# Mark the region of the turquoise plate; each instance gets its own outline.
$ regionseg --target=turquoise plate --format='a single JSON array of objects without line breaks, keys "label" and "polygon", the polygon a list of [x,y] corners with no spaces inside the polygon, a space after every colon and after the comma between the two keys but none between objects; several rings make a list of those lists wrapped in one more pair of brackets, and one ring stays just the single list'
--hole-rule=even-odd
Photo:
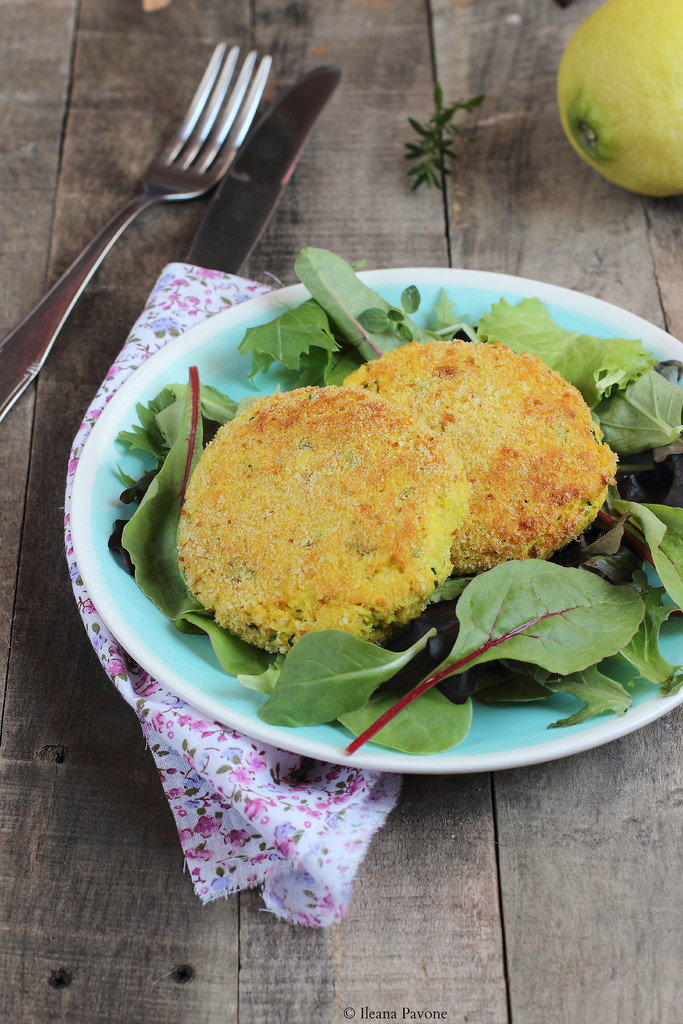
[{"label": "turquoise plate", "polygon": [[[137,422],[136,402],[148,403],[166,384],[186,381],[190,365],[198,365],[201,379],[237,399],[255,391],[248,379],[251,358],[238,354],[237,347],[248,327],[271,321],[284,307],[298,304],[309,295],[299,284],[255,299],[220,313],[167,344],[129,377],[105,408],[83,448],[74,482],[71,523],[73,540],[80,572],[99,615],[120,644],[147,672],[202,713],[257,740],[321,760],[396,772],[442,774],[481,772],[527,765],[568,756],[600,745],[634,731],[664,715],[683,701],[683,694],[662,698],[654,686],[642,683],[633,690],[633,707],[621,718],[611,713],[577,726],[548,730],[551,723],[576,711],[580,705],[571,697],[560,694],[538,703],[519,705],[476,705],[471,730],[465,742],[440,755],[417,756],[395,752],[370,743],[349,757],[343,752],[352,737],[339,725],[297,728],[272,727],[261,721],[257,712],[265,697],[240,685],[220,668],[207,638],[182,634],[146,599],[109,551],[107,543],[114,519],[121,517],[119,464],[132,476],[143,464],[115,439],[120,431]],[[363,272],[358,276],[396,305],[404,287],[413,284],[420,289],[423,310],[432,309],[445,288],[461,317],[474,324],[501,297],[514,304],[525,297],[539,297],[555,320],[565,328],[602,337],[637,337],[661,359],[683,358],[682,344],[659,328],[619,308],[571,290],[511,276],[457,269],[420,268]],[[667,622],[662,643],[663,654],[673,663],[683,663],[683,623]],[[269,390],[277,381],[269,378]]]}]

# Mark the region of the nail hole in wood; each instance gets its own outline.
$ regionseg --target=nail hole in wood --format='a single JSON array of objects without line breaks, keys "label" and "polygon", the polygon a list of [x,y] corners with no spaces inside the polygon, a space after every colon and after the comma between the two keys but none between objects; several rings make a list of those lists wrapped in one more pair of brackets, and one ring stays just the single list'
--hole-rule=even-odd
[{"label": "nail hole in wood", "polygon": [[191,964],[180,964],[174,970],[171,976],[174,981],[179,984],[185,984],[190,982],[194,977],[195,971]]},{"label": "nail hole in wood", "polygon": [[71,972],[65,968],[60,968],[52,971],[48,980],[50,985],[50,986],[56,989],[61,989],[67,987],[71,984],[72,978]]},{"label": "nail hole in wood", "polygon": [[49,744],[43,746],[40,759],[57,763],[62,763],[66,760],[67,754],[67,747],[61,744]]}]

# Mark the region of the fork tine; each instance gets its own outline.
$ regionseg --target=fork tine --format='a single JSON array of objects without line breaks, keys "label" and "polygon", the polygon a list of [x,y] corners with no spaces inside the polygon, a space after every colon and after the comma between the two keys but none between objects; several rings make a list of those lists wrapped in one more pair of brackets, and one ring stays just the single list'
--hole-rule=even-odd
[{"label": "fork tine", "polygon": [[[229,52],[224,64],[216,80],[212,92],[195,124],[194,128],[186,141],[186,145],[180,154],[178,165],[184,169],[190,165],[206,140],[219,113],[228,91],[237,63],[240,51],[239,46],[233,46]],[[235,92],[240,87],[241,77],[234,88]]]},{"label": "fork tine", "polygon": [[178,128],[167,144],[160,156],[164,162],[172,162],[185,144],[193,130],[205,106],[217,79],[227,46],[226,42],[221,42],[216,46],[183,119]]},{"label": "fork tine", "polygon": [[[265,88],[272,64],[272,58],[269,54],[262,58],[246,95],[246,99],[242,102],[248,83],[248,78],[257,59],[256,51],[252,51],[245,61],[245,66],[242,70],[245,79],[241,97],[232,99],[223,113],[205,146],[197,166],[199,173],[204,172],[215,162],[214,169],[221,173],[231,162],[237,150],[241,145],[254,118]],[[231,128],[235,129],[228,140]]]}]

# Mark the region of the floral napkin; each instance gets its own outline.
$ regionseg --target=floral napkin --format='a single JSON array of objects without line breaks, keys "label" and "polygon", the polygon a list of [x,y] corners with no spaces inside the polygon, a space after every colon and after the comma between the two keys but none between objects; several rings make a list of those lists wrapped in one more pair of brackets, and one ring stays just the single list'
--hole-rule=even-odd
[{"label": "floral napkin", "polygon": [[196,709],[170,692],[133,662],[99,618],[81,578],[71,542],[70,517],[72,482],[80,453],[98,416],[126,377],[169,340],[225,308],[270,291],[268,287],[250,280],[174,262],[162,271],[142,313],[87,412],[73,444],[68,471],[65,505],[65,546],[74,593],[88,637],[117,690],[136,713],[174,815],[187,866],[197,895],[204,902],[252,887],[261,886],[265,907],[288,922],[322,928],[339,921],[346,913],[354,878],[371,840],[399,798],[400,776],[313,760],[257,742],[214,721],[204,720]]}]

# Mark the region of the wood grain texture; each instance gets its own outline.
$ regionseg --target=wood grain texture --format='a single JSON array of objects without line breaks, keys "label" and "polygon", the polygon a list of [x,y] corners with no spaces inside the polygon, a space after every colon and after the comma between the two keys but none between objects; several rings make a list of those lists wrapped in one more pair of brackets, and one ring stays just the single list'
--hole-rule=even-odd
[{"label": "wood grain texture", "polygon": [[[52,225],[53,202],[60,157],[61,128],[66,109],[75,9],[73,0],[57,1],[44,10],[39,25],[27,18],[26,4],[5,2],[0,8],[2,31],[0,35],[0,123],[3,129],[0,150],[0,276],[3,300],[0,304],[0,337],[5,335],[40,296],[45,286]],[[0,674],[5,679],[12,629],[12,615],[28,472],[33,401],[32,392],[20,401],[5,424],[0,449]]]},{"label": "wood grain texture", "polygon": [[[683,992],[677,965],[683,946],[677,924],[681,908],[680,713],[609,746],[558,763],[498,774],[494,781],[504,928],[512,1020],[532,1024],[575,1024],[589,1020],[653,1024],[678,1020]],[[478,112],[474,141],[465,147],[450,194],[450,232],[453,264],[501,271],[564,285],[615,303],[679,335],[683,326],[680,290],[679,244],[683,213],[681,199],[651,201],[611,186],[579,159],[566,141],[558,118],[554,90],[556,69],[563,49],[576,27],[598,4],[577,0],[569,6],[489,3],[485,18],[476,4],[435,3],[437,70],[449,95],[466,97],[482,91],[488,97]]]},{"label": "wood grain texture", "polygon": [[[206,202],[152,208],[123,236],[82,297],[36,384],[0,426],[0,667],[4,680],[0,751],[0,1017],[16,1024],[63,1019],[76,1024],[343,1022],[346,1009],[402,1014],[403,1007],[439,1011],[458,1024],[677,1024],[681,999],[681,712],[608,746],[555,763],[488,775],[404,778],[401,801],[362,863],[347,918],[328,932],[290,927],[266,912],[256,891],[202,906],[193,893],[166,800],[134,715],[111,687],[85,637],[67,576],[62,537],[63,488],[69,447],[80,419],[166,261],[183,258]],[[223,38],[274,53],[270,96],[318,63],[339,64],[344,76],[245,272],[291,284],[294,258],[303,245],[321,245],[370,267],[447,264],[513,273],[566,285],[617,303],[683,337],[680,277],[681,199],[647,200],[610,186],[577,158],[564,138],[555,106],[554,79],[561,51],[575,28],[600,1],[468,0],[178,0],[147,14],[139,0],[0,0],[0,249],[1,327],[9,331],[136,185],[145,165],[178,121],[215,42]],[[437,190],[411,193],[403,154],[410,116],[429,116],[435,75],[449,100],[485,93],[444,198]]]},{"label": "wood grain texture", "polygon": [[[259,912],[255,894],[240,897],[243,908],[240,935],[241,964],[239,1002],[246,1021],[284,1023],[288,1021],[313,1019],[328,1024],[343,1020],[343,1008],[352,1008],[360,1020],[362,1007],[402,1017],[404,1007],[446,1013],[449,1020],[504,1024],[507,1016],[489,779],[486,775],[453,779],[405,777],[401,803],[374,842],[360,872],[350,909],[342,925],[325,933],[303,930],[275,922]],[[290,970],[291,986],[283,991],[282,970]]]},{"label": "wood grain texture", "polygon": [[679,967],[682,945],[679,925],[683,891],[681,880],[682,717],[680,710],[629,737],[569,760],[499,775],[495,782],[500,845],[501,879],[513,1018],[535,1022],[551,1020],[563,1024],[596,1019],[615,1024],[622,1021],[667,1024],[678,1021],[683,990]]}]

